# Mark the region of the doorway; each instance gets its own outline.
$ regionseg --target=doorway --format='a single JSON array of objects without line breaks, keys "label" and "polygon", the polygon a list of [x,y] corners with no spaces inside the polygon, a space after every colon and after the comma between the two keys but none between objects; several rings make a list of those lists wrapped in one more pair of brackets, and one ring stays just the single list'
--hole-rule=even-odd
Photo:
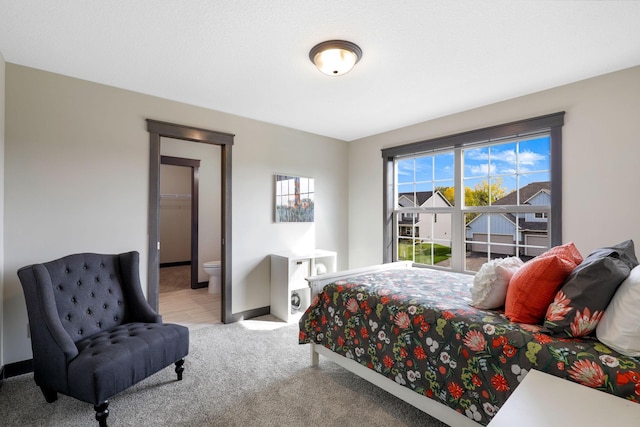
[{"label": "doorway", "polygon": [[230,323],[234,321],[232,314],[231,297],[232,290],[231,271],[232,250],[231,227],[231,171],[232,149],[234,135],[215,131],[147,119],[147,129],[150,135],[150,162],[149,171],[150,183],[149,187],[148,250],[148,299],[151,306],[158,310],[159,304],[159,265],[160,183],[160,168],[161,162],[160,145],[161,137],[220,146],[221,150],[220,160],[221,166],[220,182],[221,194],[220,207],[221,219],[220,223],[221,267],[221,319],[223,323]]},{"label": "doorway", "polygon": [[199,211],[199,176],[200,160],[161,155],[160,193],[160,253],[159,258],[160,267],[177,267],[188,262],[190,274],[188,283],[191,289],[200,288],[198,275],[199,259],[199,241],[198,237]]}]

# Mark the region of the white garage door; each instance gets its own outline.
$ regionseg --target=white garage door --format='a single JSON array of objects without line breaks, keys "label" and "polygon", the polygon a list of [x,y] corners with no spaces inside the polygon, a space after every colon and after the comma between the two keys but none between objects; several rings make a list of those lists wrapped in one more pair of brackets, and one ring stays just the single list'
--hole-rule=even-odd
[{"label": "white garage door", "polygon": [[[510,245],[512,246],[491,245],[491,254],[515,255],[515,250],[513,236],[507,235],[492,234],[491,239],[492,243],[501,243]],[[486,242],[488,241],[486,233],[473,233],[473,242],[470,249],[474,252],[480,252],[487,253],[487,247]],[[484,244],[474,243],[476,242],[484,242]]]},{"label": "white garage door", "polygon": [[525,256],[537,256],[541,254],[547,250],[548,240],[547,235],[525,235],[525,245],[543,246],[545,248],[533,248],[525,247]]}]

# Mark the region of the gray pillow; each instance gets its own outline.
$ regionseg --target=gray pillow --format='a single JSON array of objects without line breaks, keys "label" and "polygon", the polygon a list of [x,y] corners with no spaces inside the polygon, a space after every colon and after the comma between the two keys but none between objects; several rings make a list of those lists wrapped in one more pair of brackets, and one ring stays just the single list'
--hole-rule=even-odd
[{"label": "gray pillow", "polygon": [[617,245],[609,247],[606,247],[594,250],[589,256],[608,256],[617,258],[631,269],[640,264],[636,256],[634,248],[634,244],[632,240],[627,240]]},{"label": "gray pillow", "polygon": [[601,318],[603,313],[617,289],[633,268],[639,264],[635,254],[633,240],[628,240],[614,246],[597,249],[584,259],[567,278],[547,310],[544,326],[551,334],[572,337],[586,336],[593,332]]}]

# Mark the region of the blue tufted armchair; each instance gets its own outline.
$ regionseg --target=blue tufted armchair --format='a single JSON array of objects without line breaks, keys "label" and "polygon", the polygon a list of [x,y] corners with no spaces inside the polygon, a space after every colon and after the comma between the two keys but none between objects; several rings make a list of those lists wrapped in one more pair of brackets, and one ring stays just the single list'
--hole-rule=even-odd
[{"label": "blue tufted armchair", "polygon": [[108,399],[149,376],[174,363],[178,381],[182,379],[184,357],[188,354],[189,332],[185,326],[162,323],[161,317],[149,306],[142,293],[139,276],[139,255],[137,251],[115,255],[87,253],[70,255],[50,262],[23,267],[17,272],[26,298],[33,352],[34,380],[41,389],[47,402],[51,403],[57,399],[58,392],[93,404],[100,427],[107,427]]}]

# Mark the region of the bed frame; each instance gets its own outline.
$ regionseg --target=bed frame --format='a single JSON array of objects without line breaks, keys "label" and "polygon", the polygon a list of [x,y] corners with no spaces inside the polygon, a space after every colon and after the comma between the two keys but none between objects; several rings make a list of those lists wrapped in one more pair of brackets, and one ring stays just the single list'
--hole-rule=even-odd
[{"label": "bed frame", "polygon": [[[335,353],[323,346],[311,343],[311,366],[317,366],[319,362],[319,355],[339,365],[358,376],[366,380],[433,417],[452,427],[476,427],[480,425],[466,416],[435,400],[417,393],[374,371],[352,360]],[[401,269],[412,268],[412,261],[400,261],[392,263],[378,265],[315,276],[306,278],[311,289],[311,299],[322,291],[325,285],[354,275],[394,269]]]}]

